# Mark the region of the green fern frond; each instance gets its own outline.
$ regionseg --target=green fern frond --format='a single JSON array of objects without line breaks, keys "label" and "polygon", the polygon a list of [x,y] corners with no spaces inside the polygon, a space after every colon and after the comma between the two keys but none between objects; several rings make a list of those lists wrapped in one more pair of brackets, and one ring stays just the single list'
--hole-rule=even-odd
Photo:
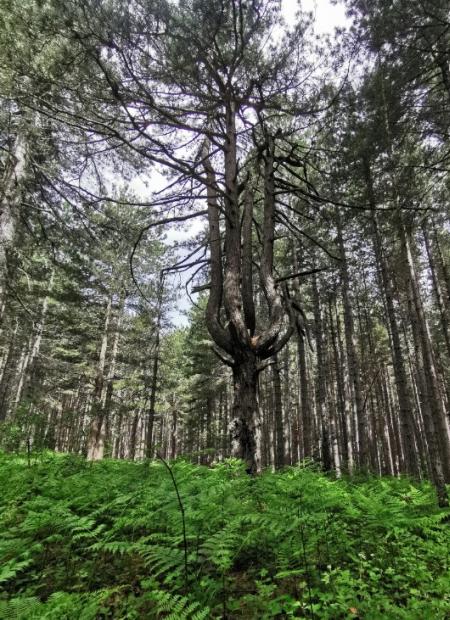
[{"label": "green fern frond", "polygon": [[8,601],[0,601],[0,617],[3,620],[27,620],[32,617],[35,612],[40,608],[41,604],[39,600],[35,597],[22,597],[20,598],[15,598]]},{"label": "green fern frond", "polygon": [[0,570],[0,583],[4,583],[16,577],[16,575],[32,564],[33,560],[29,559],[20,560],[12,559],[3,566]]},{"label": "green fern frond", "polygon": [[199,603],[190,601],[187,597],[177,594],[172,594],[168,592],[160,590],[156,590],[151,593],[151,598],[156,604],[156,610],[158,614],[164,614],[165,620],[203,620],[207,618],[210,610],[207,608],[199,609]]}]

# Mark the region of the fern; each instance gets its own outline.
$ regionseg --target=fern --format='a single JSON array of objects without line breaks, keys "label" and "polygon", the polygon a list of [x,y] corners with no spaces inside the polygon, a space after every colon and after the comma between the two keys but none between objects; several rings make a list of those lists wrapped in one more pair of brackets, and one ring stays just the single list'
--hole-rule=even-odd
[{"label": "fern", "polygon": [[32,617],[35,612],[40,609],[41,605],[39,600],[35,597],[21,597],[12,599],[9,601],[0,601],[0,617],[4,620],[26,620]]},{"label": "fern", "polygon": [[250,480],[240,462],[232,460],[208,469],[181,461],[171,464],[183,502],[188,548],[188,572],[186,581],[180,510],[171,480],[161,464],[106,461],[87,466],[82,459],[48,454],[29,468],[26,459],[0,455],[0,577],[1,583],[0,618],[66,620],[168,618],[197,620],[219,617],[310,617],[316,620],[340,620],[348,617],[350,609],[357,608],[360,617],[380,617],[409,620],[450,617],[449,511],[437,508],[430,484],[416,484],[409,480],[361,478],[358,482],[330,479],[309,466],[290,468],[279,474],[267,472]]},{"label": "fern", "polygon": [[0,583],[6,582],[14,578],[18,573],[22,571],[32,563],[32,559],[28,559],[20,560],[13,559],[8,562],[2,567],[0,569]]},{"label": "fern", "polygon": [[183,550],[157,546],[156,547],[145,549],[141,549],[141,554],[145,560],[145,564],[151,569],[151,572],[154,577],[163,577],[165,582],[177,583],[181,584],[183,576],[183,567],[184,555]]},{"label": "fern", "polygon": [[153,591],[150,598],[156,603],[156,613],[165,615],[163,617],[167,620],[205,620],[209,614],[209,608],[200,609],[199,602],[192,602],[186,597],[181,595],[175,594],[160,590]]},{"label": "fern", "polygon": [[204,560],[212,562],[219,570],[224,571],[229,570],[238,551],[242,540],[238,532],[228,529],[224,529],[215,533],[203,542],[199,550],[199,555],[203,556]]},{"label": "fern", "polygon": [[135,551],[136,546],[126,541],[100,541],[89,546],[89,550],[94,551],[102,551],[107,552],[112,554],[116,554],[123,555],[127,553],[131,553]]}]

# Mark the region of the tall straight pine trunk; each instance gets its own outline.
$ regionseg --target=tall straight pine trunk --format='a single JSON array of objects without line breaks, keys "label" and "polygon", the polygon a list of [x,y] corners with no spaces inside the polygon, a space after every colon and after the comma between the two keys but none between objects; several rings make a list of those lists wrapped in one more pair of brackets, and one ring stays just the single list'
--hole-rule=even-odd
[{"label": "tall straight pine trunk", "polygon": [[344,243],[341,218],[338,213],[337,222],[337,239],[340,252],[341,262],[341,281],[344,315],[344,326],[348,365],[353,398],[356,416],[358,437],[357,446],[357,463],[360,468],[365,469],[368,464],[368,439],[367,418],[363,402],[360,372],[360,364],[357,350],[353,311],[350,295],[350,278],[346,251]]},{"label": "tall straight pine trunk", "polygon": [[401,251],[403,266],[408,278],[408,284],[407,288],[412,330],[415,338],[418,361],[421,365],[422,399],[422,409],[424,417],[425,429],[428,434],[427,438],[434,481],[437,489],[439,501],[441,505],[449,504],[444,482],[450,480],[450,444],[448,423],[436,369],[435,356],[432,344],[427,320],[424,310],[421,293],[411,248],[410,238],[403,221],[401,213],[398,213],[397,220],[398,229],[401,245]]},{"label": "tall straight pine trunk", "polygon": [[0,324],[5,306],[5,297],[8,275],[8,264],[9,254],[13,247],[16,234],[16,228],[22,193],[23,185],[26,173],[26,142],[24,136],[20,133],[16,136],[12,150],[6,162],[4,176],[1,182],[0,201]]}]

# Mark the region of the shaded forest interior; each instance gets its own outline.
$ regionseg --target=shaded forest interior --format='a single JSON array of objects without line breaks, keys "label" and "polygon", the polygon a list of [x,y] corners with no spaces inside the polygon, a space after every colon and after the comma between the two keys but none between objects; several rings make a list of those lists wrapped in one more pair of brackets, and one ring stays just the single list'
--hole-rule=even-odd
[{"label": "shaded forest interior", "polygon": [[[8,450],[47,449],[85,454],[91,459],[153,457],[158,449],[166,459],[189,454],[195,462],[207,464],[237,453],[252,469],[284,466],[310,458],[338,474],[356,470],[433,479],[443,505],[450,474],[449,410],[450,394],[450,308],[449,151],[449,26],[447,1],[347,2],[349,26],[331,37],[312,38],[312,15],[298,12],[296,25],[283,34],[277,1],[151,3],[37,2],[1,3],[2,61],[0,263],[0,412],[2,445]],[[181,328],[176,274],[181,274],[185,293],[196,301]]]},{"label": "shaded forest interior", "polygon": [[2,503],[0,614],[7,618],[191,618],[449,619],[448,485],[450,481],[450,10],[449,0],[343,0],[338,4],[347,23],[330,34],[318,33],[314,13],[287,0],[0,0],[0,479],[6,490]]}]

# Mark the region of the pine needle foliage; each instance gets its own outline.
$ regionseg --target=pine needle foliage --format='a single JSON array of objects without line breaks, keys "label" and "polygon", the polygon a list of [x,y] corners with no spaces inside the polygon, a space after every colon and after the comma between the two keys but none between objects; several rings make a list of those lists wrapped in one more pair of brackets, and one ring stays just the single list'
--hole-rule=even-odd
[{"label": "pine needle foliage", "polygon": [[430,484],[417,484],[408,479],[332,479],[306,465],[249,478],[240,462],[231,460],[207,468],[179,460],[170,464],[184,505],[187,548],[187,580],[182,520],[173,482],[161,463],[136,463],[107,460],[91,464],[78,457],[44,453],[30,460],[0,453],[0,617],[8,620],[59,619],[170,619],[175,620],[296,618],[329,619],[400,620],[445,619],[450,617],[450,511],[438,508]]}]

